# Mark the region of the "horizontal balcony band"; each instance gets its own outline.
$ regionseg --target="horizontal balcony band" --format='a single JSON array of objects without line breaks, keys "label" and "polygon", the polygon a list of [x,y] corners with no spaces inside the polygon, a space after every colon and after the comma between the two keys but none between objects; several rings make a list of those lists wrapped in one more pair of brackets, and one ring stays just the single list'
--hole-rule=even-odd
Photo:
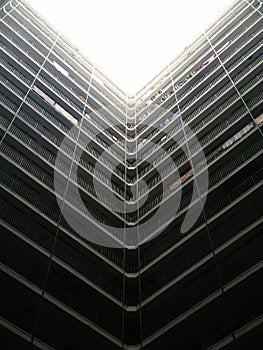
[{"label": "horizontal balcony band", "polygon": [[[34,197],[30,196],[31,197],[33,198],[33,202],[31,203],[37,203],[38,201],[36,197],[35,199],[35,195],[32,196]],[[41,205],[42,210],[43,209],[45,205],[44,204],[43,202]],[[52,178],[50,178],[51,184],[50,182],[50,187],[52,187]],[[216,176],[217,181],[220,181],[220,178],[219,180],[218,176]],[[45,212],[48,212],[48,208],[46,208]],[[54,212],[52,212],[52,216],[54,217]],[[60,216],[59,215],[58,213],[56,217]],[[32,168],[32,163],[31,166]],[[73,196],[72,199],[73,201]],[[243,161],[243,158],[242,159]],[[74,201],[73,202],[74,204]]]},{"label": "horizontal balcony band", "polygon": [[[190,51],[191,52],[187,55],[191,57],[183,57],[184,53],[181,55],[179,55],[178,59],[173,62],[172,61],[171,66],[172,74],[176,74],[177,76],[183,73],[181,73],[176,72],[179,70],[180,72],[180,68],[182,64],[181,62],[186,60],[187,62],[191,60],[193,55],[197,50],[198,54],[198,58],[200,55],[200,47],[201,49],[204,48],[207,44],[207,42],[205,42],[202,36],[197,41],[201,41],[201,44],[200,42],[197,48],[196,46],[196,42],[194,44],[195,46],[193,52],[191,49],[191,45],[187,51]],[[241,22],[236,19],[242,14],[243,9],[241,12],[236,15],[234,15],[232,20],[234,20],[235,19],[237,23]],[[177,64],[179,63],[176,64],[176,61],[178,60],[181,63]],[[220,21],[216,24],[219,26]],[[250,6],[246,6],[247,10],[249,7]],[[196,63],[195,63],[191,65],[196,65],[197,61]],[[238,4],[237,9],[239,6]],[[164,79],[164,81],[166,77],[167,78],[166,76]],[[156,87],[159,88],[159,86]],[[175,72],[172,71],[174,70]]]},{"label": "horizontal balcony band", "polygon": [[[68,230],[68,228],[65,224],[62,223],[61,229],[62,229],[64,233],[70,237],[75,241],[83,246],[91,252],[105,261],[114,268],[119,271],[123,271],[120,267],[122,263],[118,260],[116,260],[117,256],[110,254],[108,250],[103,248],[104,247],[99,247],[96,249],[92,247],[86,243],[72,232]],[[43,204],[36,202],[34,202],[34,197],[35,196],[31,197],[29,192],[27,196],[26,197],[29,204],[32,200],[32,202],[35,206],[39,208],[39,213],[44,219],[49,221],[55,227],[57,226],[56,221],[57,223],[58,216],[54,215],[54,212],[46,207],[48,206],[43,206]],[[16,192],[21,192],[21,188],[19,186],[17,189],[16,187]],[[30,203],[29,208],[31,205]]]},{"label": "horizontal balcony band", "polygon": [[8,268],[2,264],[0,264],[0,270],[7,275],[15,280],[20,284],[30,289],[32,292],[37,294],[42,297],[49,302],[54,305],[62,311],[73,317],[99,334],[112,342],[117,345],[121,347],[121,341],[114,337],[103,329],[87,319],[54,297],[47,293],[43,293],[41,289],[37,287],[29,281],[11,269]]},{"label": "horizontal balcony band", "polygon": [[206,349],[208,350],[217,350],[221,349],[238,339],[245,335],[251,331],[254,331],[255,329],[263,324],[263,315],[251,321],[244,326],[233,332],[233,334],[226,337],[217,343],[210,347]]},{"label": "horizontal balcony band", "polygon": [[[52,257],[52,261],[62,268],[65,271],[69,273],[88,286],[98,293],[102,297],[106,298],[108,301],[113,303],[117,306],[123,308],[123,296],[122,292],[120,288],[113,288],[110,281],[105,280],[105,278],[85,269],[85,273],[78,263],[79,262],[74,262],[74,268],[71,262],[69,262],[69,256],[67,256],[67,252],[63,251],[59,247],[55,246],[55,252]],[[0,225],[5,228],[8,232],[24,242],[35,250],[40,254],[50,259],[52,253],[47,248],[43,248],[37,240],[33,240],[32,235],[36,236],[33,231],[29,231],[30,229],[28,224],[27,226],[28,228],[25,234],[21,233],[17,228],[10,224],[11,222],[16,223],[20,220],[16,217],[11,217],[5,216],[4,209],[0,206]],[[30,274],[25,275],[27,276],[23,276],[28,280],[35,284],[34,280],[34,276],[30,276]],[[16,272],[16,267],[14,263],[13,271]],[[65,260],[60,259],[62,254],[65,258]],[[5,263],[6,267],[8,265]]]},{"label": "horizontal balcony band", "polygon": [[[80,245],[86,249],[90,253],[96,257],[104,262],[117,272],[123,274],[124,272],[122,267],[121,269],[121,260],[116,260],[118,256],[116,256],[104,247],[100,250],[98,248],[96,249],[85,242],[75,235],[72,234],[64,229],[64,232],[76,243]],[[25,224],[21,218],[15,218],[15,216],[6,214],[2,208],[0,212],[1,213],[1,217],[9,226],[14,227],[14,229],[20,232],[25,236],[29,235],[35,238],[35,233],[33,228]],[[49,241],[45,240],[45,245],[46,243],[45,249],[50,250],[51,248]],[[68,260],[67,262],[69,266],[75,265],[75,259],[73,264],[71,260]],[[33,239],[40,245],[42,244],[35,239]],[[41,241],[43,246],[44,242]]]},{"label": "horizontal balcony band", "polygon": [[[160,139],[159,143],[164,145],[170,141],[171,141],[171,137],[178,137],[178,132],[182,132],[183,124],[187,127],[191,128],[191,124],[193,120],[194,116],[192,114],[182,122],[176,124],[178,125],[170,132]],[[209,101],[204,104],[205,106],[203,110],[196,109],[198,110],[195,113],[196,117],[205,111],[208,107],[210,108],[213,102],[219,101],[219,99],[223,97],[226,93],[230,93],[231,89],[235,95],[234,86],[230,83],[227,83],[228,89],[225,91],[225,87],[221,89],[222,94],[213,95],[213,97],[208,100]],[[253,78],[247,83],[245,85],[240,91],[242,95],[244,95],[260,84],[263,72],[262,71],[259,75]],[[143,162],[143,161],[147,160],[147,157],[153,156],[157,146],[156,144],[147,151],[146,155],[143,154],[144,159],[137,164],[139,167]],[[260,62],[259,58],[256,63],[256,68],[260,67]],[[233,96],[231,96],[232,102],[238,98]],[[226,105],[226,101],[221,103],[221,107]],[[238,81],[239,84],[245,76]],[[248,69],[248,74],[250,74],[250,69]],[[219,115],[220,113],[223,111],[219,111]],[[160,133],[160,129],[156,129],[159,131]],[[210,115],[213,115],[214,111],[213,113]]]},{"label": "horizontal balcony band", "polygon": [[[124,307],[126,311],[138,311],[142,307],[143,307],[159,295],[179,281],[195,271],[198,268],[213,258],[213,254],[210,253],[185,271],[173,280],[165,285],[165,286],[143,301],[140,305],[134,306],[132,308],[113,298],[109,295],[105,289],[93,284],[92,281],[87,279],[86,275],[85,275],[76,269],[75,270],[69,265],[65,265],[65,262],[61,260],[55,256],[53,258],[54,262],[55,262],[75,276],[91,286],[97,290],[102,294],[118,305]],[[218,256],[227,248],[249,233],[252,229],[262,223],[262,217],[257,220],[244,229],[237,233],[231,238],[220,246],[215,249],[215,255]],[[49,257],[50,253],[34,243],[34,241],[28,240],[27,236],[21,236],[20,232],[12,226],[8,223],[3,222],[0,224],[5,227],[11,232],[24,241],[28,244],[33,245],[39,251]],[[0,213],[3,211],[1,209]]]},{"label": "horizontal balcony band", "polygon": [[[251,149],[251,150],[248,150],[248,159],[252,156],[254,155],[254,151],[251,153],[252,148],[253,149],[254,149],[254,145]],[[50,182],[49,187],[52,188],[52,186],[53,180],[51,176],[50,178]],[[215,183],[219,182],[217,181],[222,181],[222,179],[220,180],[216,174],[216,181]],[[46,173],[45,180],[45,184],[49,184],[47,182],[47,175]],[[20,159],[18,163],[16,164],[21,164],[22,159],[20,156],[19,160]],[[184,206],[181,202],[181,207],[180,205],[181,211],[184,207]],[[242,156],[241,163],[243,163],[244,156],[243,158]],[[184,203],[187,203],[186,199],[184,199]],[[255,152],[257,153],[257,148],[255,148]],[[237,162],[237,166],[239,166],[239,162]],[[232,166],[230,172],[233,171]],[[6,145],[5,147],[6,151],[10,152],[6,149]],[[212,158],[213,161],[216,161],[214,160],[216,159]],[[40,180],[42,177],[43,176],[40,176]],[[32,167],[32,164],[29,166]],[[39,175],[36,177],[39,178]],[[209,192],[211,190],[210,188]],[[26,168],[28,169],[27,166]],[[53,212],[52,215],[54,214]],[[35,202],[34,200],[33,202]],[[23,166],[22,167],[23,169]],[[43,180],[42,181],[43,183]],[[73,198],[72,199],[73,201]]]},{"label": "horizontal balcony band", "polygon": [[[20,68],[26,65],[26,68],[23,69],[26,69],[31,75],[32,73],[32,77],[37,74],[37,72],[33,72],[29,66],[24,63],[26,62],[23,61],[6,47],[6,46],[1,45],[4,50],[5,54],[7,54],[10,59],[13,60],[15,56],[17,66],[18,64]],[[102,128],[101,124],[100,124],[88,115],[86,116],[85,114],[85,119],[92,123],[93,126],[99,131],[111,140],[113,140],[114,142],[113,136],[109,131],[104,128]],[[30,87],[31,82],[27,79],[26,80],[21,77],[21,73],[19,73],[18,77],[20,81],[22,79],[23,83],[27,86],[24,87],[28,90]],[[89,107],[93,114],[100,118],[101,118],[97,111],[95,111],[90,105]],[[119,143],[116,143],[116,145],[121,145],[120,141]],[[75,122],[77,122],[77,119],[73,118]],[[13,69],[12,73],[16,73]],[[111,127],[109,123],[108,128],[110,128]],[[105,117],[103,116],[104,119],[101,119],[105,121]],[[4,65],[7,66],[7,64]],[[118,139],[121,140],[121,138]],[[4,62],[3,60],[2,63]]]},{"label": "horizontal balcony band", "polygon": [[[16,194],[13,190],[8,190],[10,194],[18,199],[23,203],[29,207],[38,215],[46,219],[50,222],[56,227],[58,220],[60,216],[60,212],[52,210],[46,203],[44,203],[34,196],[32,196],[30,192],[25,190],[18,186],[16,189]],[[105,224],[104,218],[97,215],[97,213],[90,209],[89,210],[89,217],[79,209],[79,204],[71,194],[67,193],[67,200],[64,200],[65,205],[69,206],[81,215],[84,215],[85,218],[89,220],[90,223],[103,232],[117,243],[122,247],[123,245],[122,236],[119,237],[119,231],[111,226],[109,231],[109,226]],[[5,173],[5,177],[1,176],[1,180],[7,184],[8,178]],[[67,228],[66,222],[62,221],[60,224],[63,229]],[[61,200],[63,200],[60,194],[57,193],[56,196]],[[19,198],[17,193],[20,193]],[[11,182],[8,184],[12,186]],[[3,189],[3,185],[2,183],[1,186]],[[7,191],[7,188],[8,187],[4,187]],[[68,201],[70,197],[70,203]],[[4,180],[6,178],[7,182]],[[71,204],[74,203],[75,205]]]},{"label": "horizontal balcony band", "polygon": [[[33,203],[34,207],[36,204],[38,208],[39,207],[41,211],[41,213],[39,212],[40,215],[43,215],[44,212],[51,220],[55,220],[56,223],[58,217],[56,214],[54,217],[54,211],[52,210],[50,211],[47,206],[46,209],[44,203],[39,203],[35,201],[35,196],[26,196],[30,203]],[[251,153],[251,150],[248,150],[249,159],[250,159],[252,155],[253,158],[254,153]],[[225,175],[228,175],[230,169],[230,175],[233,170],[231,167]],[[224,207],[228,205],[228,201],[227,201],[223,203],[223,208]],[[241,164],[245,163],[244,162],[244,158],[241,159]],[[219,181],[224,182],[225,180],[224,178],[220,180],[220,178],[219,177]],[[18,191],[19,186],[16,190],[17,193],[17,190],[20,194],[21,190],[21,189]],[[239,163],[238,161],[237,166],[240,166],[240,162]],[[218,209],[219,211],[222,206],[222,204],[219,209],[218,207]],[[214,215],[212,214],[214,213],[210,213],[210,216]],[[100,227],[103,228],[103,225]],[[216,187],[219,185],[215,185]],[[114,233],[114,229],[112,232]],[[218,182],[218,178],[217,181],[215,182]],[[152,229],[151,227],[150,230]]]},{"label": "horizontal balcony band", "polygon": [[[38,156],[38,159],[43,161],[46,166],[50,167],[52,172],[58,170],[62,172],[66,178],[68,176],[68,166],[61,161],[60,162],[56,161],[55,155],[44,147],[41,146],[29,136],[19,128],[13,124],[12,124],[8,131],[8,135],[11,136],[27,149],[27,151],[31,151],[35,156]],[[101,184],[103,188],[106,186],[110,192],[113,190],[116,196],[122,200],[123,198],[124,192],[119,188],[115,185],[109,183],[109,179],[105,177],[101,173],[97,171],[93,171],[92,167],[85,166],[85,162],[75,157],[74,160],[78,165],[78,169],[82,169],[86,171],[90,174],[93,179],[95,174],[95,177]],[[85,181],[79,177],[78,179],[71,177],[67,178],[73,182],[77,183],[84,192],[91,195],[95,198],[99,198],[105,204],[116,211],[123,209],[119,208],[113,206],[99,191],[95,193],[93,188],[90,183]],[[0,115],[0,126],[4,131],[8,126],[8,121]],[[51,144],[56,148],[57,147],[51,140]],[[70,155],[68,154],[64,153],[65,158]],[[32,125],[26,124],[28,127],[32,128]]]},{"label": "horizontal balcony band", "polygon": [[[186,243],[199,234],[202,230],[206,228],[206,224],[203,223],[186,235],[183,236],[179,239],[175,237],[169,240],[165,241],[151,252],[148,251],[147,258],[141,260],[141,264],[140,275],[146,272],[152,268],[160,261],[168,257],[177,249],[182,245]],[[207,220],[207,225],[211,224],[221,217],[226,214],[228,210],[234,208],[231,202],[229,205],[220,210],[215,214],[211,216]],[[134,266],[132,270],[137,271],[129,274],[134,278],[139,276],[138,267]],[[241,165],[240,169],[243,167]]]},{"label": "horizontal balcony band", "polygon": [[[179,179],[167,189],[166,189],[148,204],[142,208],[138,215],[140,216],[139,219],[140,220],[148,215],[156,208],[162,203],[170,198],[174,193],[178,193],[181,189],[181,184],[186,183],[184,184],[190,183],[194,174],[192,169],[187,173],[186,179],[183,177]],[[205,161],[207,165],[199,166],[197,164],[195,171],[195,176],[198,177],[200,173],[207,169],[207,166],[210,166],[210,163],[214,164],[217,159],[223,159],[221,158],[231,150],[225,151],[227,143],[226,141],[224,144],[219,147],[206,157]],[[253,124],[251,123],[249,127],[248,132],[252,129]],[[233,146],[233,142],[231,142],[232,138],[230,138],[230,146]],[[210,175],[210,182],[212,178]],[[215,172],[214,176],[217,177]],[[251,136],[251,130],[249,134]],[[186,198],[185,196],[185,201],[187,201]],[[242,142],[242,138],[240,142],[238,143]],[[243,135],[245,139],[246,137]]]},{"label": "horizontal balcony band", "polygon": [[[183,95],[178,99],[178,103],[181,103],[185,97],[187,97],[190,93],[192,94],[194,90],[191,90],[198,87],[201,83],[215,72],[220,68],[220,65],[217,65],[216,67],[210,70],[210,73],[208,73],[203,77],[197,81],[189,92],[189,89],[187,89]],[[224,60],[224,64],[232,58],[238,53],[237,49],[233,51],[232,51],[227,60]],[[234,39],[232,39],[231,45],[235,43],[236,40],[242,36],[242,34],[237,34]],[[251,28],[260,21],[259,18],[257,22],[252,24],[250,27]],[[260,30],[258,29],[257,35],[260,35]],[[254,39],[252,38],[248,40],[251,41]],[[172,84],[171,86],[169,85],[170,86],[169,89],[173,88],[172,87]],[[240,47],[244,47],[244,45]],[[184,84],[180,85],[183,86],[183,85]]]},{"label": "horizontal balcony band", "polygon": [[[86,56],[84,57],[82,53],[75,47],[73,47],[71,43],[64,37],[60,36],[58,41],[59,47],[62,51],[66,57],[73,61],[76,65],[85,71],[94,72],[96,67],[90,62],[88,60]],[[124,95],[122,91],[114,84],[109,80],[99,71],[99,75],[103,77],[103,79],[106,83],[105,86],[112,95],[114,90],[114,97],[119,99],[122,102],[126,100]],[[32,13],[32,8],[25,3],[21,3],[18,10],[18,13],[21,14],[21,10],[25,11],[24,12],[23,16],[27,18],[31,25],[32,19],[31,17]],[[34,23],[38,22],[41,27],[40,32],[43,32],[42,25],[46,28],[46,32],[48,33],[53,30],[49,28],[44,18],[39,16],[34,11]],[[56,32],[56,37],[58,34]],[[87,66],[89,67],[87,70]]]},{"label": "horizontal balcony band", "polygon": [[[208,84],[205,89],[206,90],[213,88],[214,88],[214,85],[209,86],[211,85]],[[163,115],[162,114],[156,117],[153,122],[155,122],[159,119],[160,121],[160,119]],[[211,74],[206,74],[205,78],[211,77]],[[220,80],[220,77],[219,77],[215,80],[218,81]],[[203,94],[202,93],[202,91],[197,94],[199,95]],[[194,104],[188,103],[189,105],[189,107]],[[218,69],[223,67],[221,67],[221,66],[217,66]],[[188,93],[191,93],[195,91],[193,90],[191,90],[192,91]],[[232,55],[230,55],[230,58],[234,56]],[[240,65],[242,62],[242,60],[240,60]],[[169,107],[169,109],[170,111],[172,107]],[[149,125],[149,123],[147,119],[147,124]],[[179,103],[180,106],[180,101],[175,103]],[[235,70],[238,67],[234,67]],[[214,80],[213,79],[213,84],[214,84]],[[175,106],[175,104],[171,105],[174,106]],[[214,71],[212,70],[211,70],[212,72]],[[150,124],[151,126],[152,124],[152,123]],[[189,91],[189,90],[185,90],[188,91]],[[196,97],[196,94],[195,95]],[[140,136],[141,138],[141,135]]]},{"label": "horizontal balcony band", "polygon": [[[9,131],[8,135],[11,136],[27,149],[26,150],[31,152],[38,157],[38,160],[42,160],[46,167],[48,164],[52,171],[59,171],[66,178],[71,182],[76,184],[82,191],[90,196],[94,199],[98,199],[108,210],[114,210],[116,213],[124,208],[118,208],[111,204],[111,203],[103,194],[99,192],[94,190],[93,186],[79,177],[77,178],[72,176],[68,177],[67,166],[61,162],[60,163],[56,162],[59,167],[55,167],[55,156],[50,153],[45,149],[41,147],[25,134],[21,133],[19,129],[13,125],[12,125]],[[0,123],[2,126],[2,118],[0,115]],[[98,181],[104,180],[99,177]],[[106,184],[102,182],[103,188]],[[119,196],[118,192],[116,190],[116,195]],[[111,191],[113,188],[107,188]]]},{"label": "horizontal balcony band", "polygon": [[[164,229],[163,225],[168,226],[174,219],[174,212],[172,211],[166,215],[159,220],[156,226],[159,228],[153,227],[149,227],[147,232],[140,232],[141,236],[141,241],[142,245],[145,241],[148,241],[151,237],[155,237],[159,231]],[[245,158],[241,158],[236,164],[233,169],[231,167],[226,168],[226,175],[221,178],[215,178],[215,182],[212,187],[210,187],[207,194],[202,194],[202,198],[218,187],[225,182],[226,178],[230,178],[234,172],[236,172],[235,168],[237,168],[244,163]],[[183,203],[181,202],[177,216],[185,213],[188,209],[187,205],[188,201]],[[216,212],[220,210],[229,204],[227,197],[225,200],[217,203],[218,208],[214,209]],[[248,156],[249,152],[247,153],[248,159],[252,158],[253,159],[257,158],[258,156],[262,154],[262,148],[258,144],[258,151],[256,151],[256,155],[249,155]],[[191,202],[191,206],[197,203],[199,199],[192,203]],[[210,212],[208,216],[213,216],[214,213]]]},{"label": "horizontal balcony band", "polygon": [[[203,120],[203,123],[199,124],[193,131],[195,136],[200,132],[205,131],[207,126],[210,126],[210,132],[206,133],[199,141],[202,148],[209,146],[219,135],[223,136],[224,131],[230,130],[230,128],[236,125],[240,121],[248,115],[247,109],[243,106],[234,113],[229,117],[212,129],[211,126],[212,122],[217,120],[218,116],[224,112],[220,109],[218,115],[213,113]],[[159,171],[158,177],[151,179],[149,183],[144,188],[139,190],[138,195],[137,193],[139,199],[147,194],[160,183],[161,179],[166,179],[173,174],[174,168],[173,166],[169,167],[166,166],[162,171]],[[187,160],[186,156],[184,155],[179,158],[177,158],[175,162],[178,167],[182,166]],[[191,154],[197,154],[199,146],[200,145],[196,144],[190,147],[189,146]],[[183,136],[181,139],[181,143],[178,142],[179,146],[182,144],[186,145],[189,141],[193,135],[193,133],[187,132],[189,139],[185,142]],[[240,100],[237,98],[232,104],[232,105]],[[252,107],[256,107],[259,103],[257,105]]]},{"label": "horizontal balcony band", "polygon": [[142,341],[144,347],[149,344],[156,339],[180,323],[188,317],[189,317],[213,301],[217,299],[229,290],[233,289],[237,285],[241,283],[254,274],[262,270],[263,266],[263,262],[258,263],[258,264],[251,268],[241,275],[225,285],[224,285],[222,291],[221,289],[215,292],[208,297],[197,305],[190,309],[186,312],[170,322],[159,330],[144,340]]},{"label": "horizontal balcony band", "polygon": [[[61,175],[65,178],[70,181],[70,183],[74,184],[85,193],[92,197],[94,199],[99,200],[101,204],[105,206],[105,209],[111,210],[113,209],[116,213],[123,208],[118,208],[112,205],[110,201],[103,194],[99,192],[94,190],[93,186],[89,184],[79,177],[77,177],[73,174],[69,177],[66,176],[67,172],[67,167],[62,163],[56,164],[60,167],[55,167],[49,156],[51,155],[47,152],[42,152],[42,148],[36,143],[31,139],[25,135],[21,139],[21,135],[19,135],[19,131],[13,124],[9,131],[9,136],[12,136],[14,140],[19,140],[18,142],[26,147],[26,150],[32,152],[32,154],[37,155],[39,161],[41,158],[45,163],[45,165],[49,165],[51,167],[51,171],[55,171]],[[50,185],[52,185],[52,178],[49,174],[49,172],[43,171],[39,166],[35,164],[35,172],[42,172],[45,177],[50,179]],[[23,158],[21,154],[21,159]],[[33,166],[31,163],[31,168]],[[122,219],[122,217],[119,218]]]},{"label": "horizontal balcony band", "polygon": [[[196,53],[196,56],[200,56],[200,52],[204,47],[206,43],[203,36],[200,36],[194,43],[188,46],[186,50],[186,54],[184,53],[179,54],[177,58],[170,64],[171,70],[174,74],[179,75],[178,70],[179,72],[183,61],[184,63],[187,59],[187,64]],[[208,32],[213,31],[214,26],[219,30],[225,31],[224,30],[228,23],[236,22],[239,23],[240,21],[239,17],[245,10],[250,9],[249,5],[245,4],[245,6],[238,4],[233,4],[233,10],[229,12],[223,14],[220,19],[207,30]],[[141,90],[139,95],[141,99],[147,98],[148,90],[148,85]],[[159,81],[160,77],[155,80]],[[160,86],[157,86],[156,89]],[[144,90],[147,89],[147,92]],[[164,79],[165,80],[166,76]]]},{"label": "horizontal balcony band", "polygon": [[[24,106],[28,107],[33,111],[39,113],[42,118],[54,127],[56,131],[58,131],[71,142],[75,142],[78,135],[79,129],[75,129],[68,132],[68,130],[49,113],[42,108],[33,100],[29,96],[25,101],[22,108],[20,108],[4,96],[0,94],[0,102],[4,107],[9,109],[13,114],[17,114],[20,118],[25,119],[30,119],[33,121],[32,117],[27,116],[24,111]],[[81,141],[79,138],[78,147],[79,147],[92,158],[106,166],[106,168],[112,171],[119,178],[124,180],[124,173],[116,169],[112,163],[104,157],[99,155],[98,151],[86,145],[86,140]],[[56,148],[60,146],[61,142],[58,138],[53,135],[47,128],[41,127],[41,123],[37,122],[37,127],[45,136],[47,138],[54,144],[55,142]],[[81,131],[80,136],[82,133],[87,140],[92,140],[92,139],[87,132],[85,126]],[[67,148],[67,152],[72,155],[73,149]],[[8,86],[6,86],[10,91],[13,95],[13,93]],[[97,160],[98,156],[101,159]],[[18,109],[20,111],[17,113]],[[33,123],[36,124],[36,122]]]},{"label": "horizontal balcony band", "polygon": [[[51,48],[43,45],[43,40],[36,34],[35,30],[37,30],[38,34],[45,35],[43,32],[43,29],[39,29],[36,25],[36,21],[32,21],[31,16],[27,18],[25,17],[25,13],[22,15],[21,8],[25,8],[23,3],[18,8],[9,15],[12,19],[16,21],[17,28],[22,28],[32,37],[36,40],[38,44],[45,46],[48,51]],[[94,71],[94,67],[90,67],[90,71],[88,71],[86,67],[87,65],[87,59],[85,62],[85,67],[80,65],[72,56],[74,54],[70,54],[64,51],[67,57],[71,60],[87,73],[89,74],[89,82],[92,76]],[[88,80],[81,76],[75,68],[66,61],[64,63],[68,68],[72,70],[75,75],[82,79],[86,80],[87,83]],[[117,95],[113,95],[114,100],[117,99],[118,103],[124,103],[123,99],[120,99]],[[107,89],[108,94],[112,94],[112,91],[105,85],[105,90]],[[105,99],[109,97],[102,91],[98,90],[97,92],[103,93]],[[53,54],[59,59],[60,59],[59,55],[53,50]],[[63,46],[59,46],[62,51],[64,50]],[[54,38],[58,37],[58,33],[56,33]],[[33,31],[28,27],[33,27],[34,29]],[[60,35],[59,40],[63,40]],[[47,33],[50,33],[50,30],[47,30]],[[22,17],[23,21],[20,21]],[[56,42],[55,45],[59,45]],[[35,13],[34,18],[35,20]]]},{"label": "horizontal balcony band", "polygon": [[214,249],[214,251],[206,255],[185,270],[177,276],[168,281],[162,286],[158,289],[154,291],[148,296],[142,297],[141,306],[142,308],[163,294],[169,289],[171,289],[184,279],[189,277],[193,273],[194,273],[199,269],[203,267],[210,262],[215,258],[220,258],[220,254],[224,252],[225,249],[229,248],[240,240],[246,236],[248,236],[252,229],[263,224],[263,218],[259,216],[257,220],[244,229],[234,234],[235,235],[226,241],[221,245]]},{"label": "horizontal balcony band", "polygon": [[12,333],[21,338],[29,343],[31,343],[38,348],[42,350],[54,350],[56,349],[44,343],[35,337],[32,342],[32,335],[26,332],[17,326],[13,324],[12,324],[7,320],[1,317],[0,318],[0,326],[4,327],[5,328]]},{"label": "horizontal balcony band", "polygon": [[[44,73],[51,78],[54,76],[54,73],[50,71],[46,65],[41,68],[41,64],[34,70],[39,72],[37,77],[43,84],[47,85],[56,96],[62,99],[64,103],[66,103],[68,107],[72,109],[79,118],[83,114],[84,104],[82,109],[80,108],[69,98],[60,90],[58,89],[45,78],[42,73]],[[29,51],[25,51],[14,42],[4,36],[5,39],[8,43],[12,43],[13,46],[27,57],[28,57],[35,62],[35,59]],[[107,118],[102,118],[96,110],[89,103],[85,105],[92,110],[94,114],[95,114],[100,118],[103,123],[107,122]],[[13,60],[16,56],[16,61],[20,62],[22,58],[14,54],[5,44],[4,50],[10,53]],[[71,94],[73,93],[69,87],[65,89]],[[108,127],[111,127],[111,124],[108,123]],[[80,99],[82,104],[84,99]],[[121,132],[120,130],[116,129],[117,132]],[[30,66],[30,70],[32,73],[32,69]],[[79,100],[79,96],[75,97]],[[27,70],[29,66],[27,63]],[[107,111],[111,114],[113,112]],[[90,94],[90,98],[93,98]],[[104,108],[100,109],[104,111]],[[119,121],[115,124],[119,124]],[[3,48],[3,43],[2,46]]]}]

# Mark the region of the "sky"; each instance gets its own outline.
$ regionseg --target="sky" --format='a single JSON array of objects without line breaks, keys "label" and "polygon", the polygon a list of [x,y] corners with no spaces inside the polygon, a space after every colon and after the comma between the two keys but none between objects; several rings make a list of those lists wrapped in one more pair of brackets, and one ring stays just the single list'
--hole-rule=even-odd
[{"label": "sky", "polygon": [[136,92],[152,79],[156,75],[205,28],[233,2],[233,0],[163,0],[159,1],[155,0],[76,0],[72,1],[58,0],[27,0],[37,11],[58,29],[87,56],[89,60],[101,70],[123,90],[128,93],[132,94]]}]

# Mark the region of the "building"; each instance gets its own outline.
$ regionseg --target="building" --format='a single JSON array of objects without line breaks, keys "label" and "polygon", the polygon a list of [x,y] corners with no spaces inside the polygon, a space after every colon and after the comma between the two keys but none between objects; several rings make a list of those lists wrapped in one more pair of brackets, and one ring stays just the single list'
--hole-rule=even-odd
[{"label": "building", "polygon": [[[0,338],[4,349],[88,349],[96,346],[100,349],[139,349],[226,350],[261,349],[263,325],[262,239],[262,133],[263,113],[262,29],[263,3],[258,0],[237,0],[218,20],[190,45],[166,68],[135,96],[127,96],[23,0],[1,1],[1,49],[0,140],[1,164],[0,172],[1,278],[0,319],[1,325]],[[201,182],[206,171],[210,174],[207,181]],[[158,210],[163,204],[166,211],[160,215]]]}]

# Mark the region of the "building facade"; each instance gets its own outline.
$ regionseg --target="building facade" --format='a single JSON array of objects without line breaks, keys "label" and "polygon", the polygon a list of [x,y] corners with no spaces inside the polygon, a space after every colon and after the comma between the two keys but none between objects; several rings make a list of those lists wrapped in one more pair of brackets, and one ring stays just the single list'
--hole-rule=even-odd
[{"label": "building facade", "polygon": [[1,32],[0,149],[0,232],[1,248],[0,339],[4,349],[88,349],[96,346],[100,349],[139,349],[226,350],[261,349],[263,325],[262,197],[263,95],[262,47],[263,3],[258,0],[238,0],[146,86],[134,96],[127,95],[103,74],[75,47],[23,0],[0,1]]}]

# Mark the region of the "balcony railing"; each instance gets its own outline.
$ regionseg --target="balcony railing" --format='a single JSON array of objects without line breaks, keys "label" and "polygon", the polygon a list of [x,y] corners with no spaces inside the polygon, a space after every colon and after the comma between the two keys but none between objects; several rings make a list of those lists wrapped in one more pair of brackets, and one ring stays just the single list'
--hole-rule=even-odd
[{"label": "balcony railing", "polygon": [[[57,121],[57,119],[44,109],[30,97],[27,97],[25,103],[41,114],[41,116],[53,124],[61,130],[65,136],[67,135],[71,139],[72,136],[74,141],[76,139],[76,135],[72,135],[72,133],[67,131],[70,130],[63,124]],[[52,141],[58,148],[62,141],[56,137],[39,123],[37,123],[38,128],[42,133],[46,137]],[[123,179],[125,178],[124,173],[119,170],[108,160],[104,157],[100,155],[100,161],[104,164],[110,169]],[[86,152],[96,159],[99,157],[99,153],[91,147],[87,146],[85,141],[79,138],[79,146],[83,147],[83,152]],[[17,106],[4,96],[0,94],[0,101],[15,113],[20,107]],[[24,94],[11,83],[11,82],[4,79],[5,86],[12,87],[11,90],[15,93],[18,89],[18,95],[22,98],[24,98]],[[92,140],[95,139],[95,135],[86,127],[81,132],[86,133],[89,138],[89,136],[86,131],[86,129],[88,130]],[[22,110],[20,110],[19,115],[24,117]],[[67,149],[68,152],[72,153],[73,149]]]},{"label": "balcony railing", "polygon": [[[252,158],[256,157],[262,153],[263,141],[259,141],[250,148],[245,151],[242,155],[238,157],[220,170],[216,171],[209,176],[209,180],[210,186],[208,193],[218,186],[219,183],[223,183],[227,177],[230,177],[232,173],[236,172],[236,170],[244,165]],[[159,219],[154,223],[142,231],[140,229],[140,235],[141,239],[149,237],[149,235],[154,236],[158,231],[164,224],[166,225],[171,222],[174,218],[174,210],[172,210],[168,213]],[[210,208],[211,212],[207,213],[208,218],[215,214],[217,212],[225,207],[233,201],[226,197],[219,200],[214,204],[216,205]],[[191,202],[191,194],[186,194],[181,201],[178,209],[177,216],[183,214],[188,208],[188,206]],[[208,162],[214,162],[220,156],[223,154],[218,154]],[[149,208],[154,207],[155,202],[150,206],[146,206],[146,210],[152,210]],[[160,198],[159,202],[162,200]],[[194,203],[190,204],[193,205]],[[139,218],[142,219],[143,217]]]}]

